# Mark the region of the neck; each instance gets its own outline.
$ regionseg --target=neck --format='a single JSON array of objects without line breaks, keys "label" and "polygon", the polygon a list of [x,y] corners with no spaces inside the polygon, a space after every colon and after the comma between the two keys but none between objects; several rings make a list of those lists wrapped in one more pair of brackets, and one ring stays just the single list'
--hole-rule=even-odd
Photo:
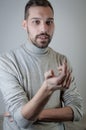
[{"label": "neck", "polygon": [[40,48],[36,46],[31,42],[29,41],[26,45],[29,51],[31,51],[33,53],[38,54],[42,54],[40,55],[45,54],[48,52],[48,47],[44,48]]}]

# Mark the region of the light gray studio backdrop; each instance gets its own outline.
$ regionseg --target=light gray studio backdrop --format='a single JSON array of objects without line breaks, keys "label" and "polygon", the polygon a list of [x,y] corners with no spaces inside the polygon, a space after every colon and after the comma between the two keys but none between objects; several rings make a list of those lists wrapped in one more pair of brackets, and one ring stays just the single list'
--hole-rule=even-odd
[{"label": "light gray studio backdrop", "polygon": [[[86,55],[86,30],[86,0],[50,0],[54,8],[55,12],[55,25],[56,27],[54,36],[52,42],[50,46],[56,50],[64,54],[69,58],[74,70],[74,73],[76,77],[76,82],[82,97],[83,97],[84,111],[85,114],[86,112]],[[22,27],[23,14],[25,3],[29,0],[0,0],[0,54],[4,53],[19,46],[21,44],[25,42],[26,41],[27,35],[25,31],[24,31]],[[1,92],[0,95],[0,116],[4,111],[4,107]]]}]

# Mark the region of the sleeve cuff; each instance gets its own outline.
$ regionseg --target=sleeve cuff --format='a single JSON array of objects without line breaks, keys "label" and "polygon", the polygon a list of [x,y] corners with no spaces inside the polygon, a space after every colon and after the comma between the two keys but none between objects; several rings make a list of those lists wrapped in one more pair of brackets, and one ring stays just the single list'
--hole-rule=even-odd
[{"label": "sleeve cuff", "polygon": [[30,121],[24,118],[22,114],[21,113],[21,108],[23,107],[21,107],[18,109],[17,110],[14,115],[14,119],[17,123],[20,128],[27,128],[31,126],[34,122],[35,121]]}]

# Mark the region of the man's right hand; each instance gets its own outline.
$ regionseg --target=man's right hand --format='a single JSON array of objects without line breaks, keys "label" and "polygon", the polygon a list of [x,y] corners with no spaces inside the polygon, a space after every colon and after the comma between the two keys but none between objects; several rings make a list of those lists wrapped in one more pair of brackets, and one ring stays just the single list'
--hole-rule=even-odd
[{"label": "man's right hand", "polygon": [[57,90],[68,89],[69,88],[71,80],[71,72],[68,70],[66,62],[65,62],[60,66],[58,68],[58,72],[59,72],[58,76],[54,76],[56,75],[54,74],[53,70],[49,70],[49,71],[45,73],[45,80],[47,84],[48,87],[51,87],[49,88],[53,90]]}]

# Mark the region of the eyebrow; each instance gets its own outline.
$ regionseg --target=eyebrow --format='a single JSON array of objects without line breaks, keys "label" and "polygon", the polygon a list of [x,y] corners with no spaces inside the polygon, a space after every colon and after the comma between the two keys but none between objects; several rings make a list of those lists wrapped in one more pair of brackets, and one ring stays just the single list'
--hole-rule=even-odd
[{"label": "eyebrow", "polygon": [[[40,20],[42,18],[34,17],[30,20],[34,20],[32,19],[36,20]],[[53,22],[54,18],[50,18],[52,17],[45,19],[47,20],[52,20]]]}]

